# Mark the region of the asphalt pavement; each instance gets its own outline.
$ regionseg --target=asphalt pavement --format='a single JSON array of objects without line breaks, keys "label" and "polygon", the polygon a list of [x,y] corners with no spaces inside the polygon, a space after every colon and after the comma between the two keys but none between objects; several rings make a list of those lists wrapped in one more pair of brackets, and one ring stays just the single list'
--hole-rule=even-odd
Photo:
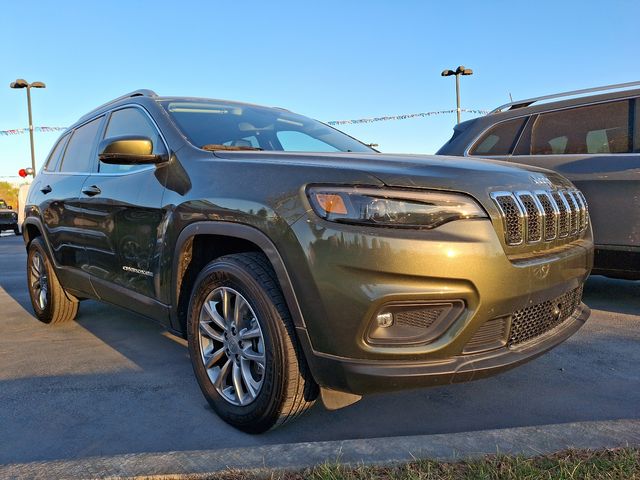
[{"label": "asphalt pavement", "polygon": [[576,335],[552,351],[530,363],[495,377],[465,384],[370,396],[345,409],[329,413],[319,403],[305,416],[277,430],[256,436],[241,433],[219,420],[203,398],[192,373],[185,342],[172,336],[156,323],[122,309],[92,301],[82,302],[77,321],[61,326],[43,325],[33,317],[26,287],[24,245],[21,238],[6,234],[0,236],[0,464],[53,460],[73,460],[96,456],[222,449],[294,443],[396,436],[432,435],[482,430],[619,419],[640,419],[640,283],[592,277],[585,287],[585,301],[593,310],[590,320]]}]

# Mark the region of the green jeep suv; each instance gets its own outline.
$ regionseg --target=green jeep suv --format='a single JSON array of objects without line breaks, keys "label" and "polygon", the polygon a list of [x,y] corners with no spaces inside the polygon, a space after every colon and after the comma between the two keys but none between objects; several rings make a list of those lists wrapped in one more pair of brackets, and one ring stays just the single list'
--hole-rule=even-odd
[{"label": "green jeep suv", "polygon": [[572,335],[587,319],[590,310],[581,302],[582,286],[592,267],[593,244],[587,206],[581,193],[560,174],[534,168],[524,169],[495,162],[443,157],[382,154],[331,127],[283,109],[208,99],[158,96],[148,89],[125,95],[88,113],[62,135],[33,183],[27,200],[24,236],[28,252],[28,286],[35,315],[46,324],[73,320],[81,299],[92,298],[117,305],[159,321],[170,331],[187,338],[194,372],[205,398],[225,421],[247,432],[262,432],[300,415],[319,397],[331,410],[351,404],[367,393],[467,381],[498,373],[538,356]]}]

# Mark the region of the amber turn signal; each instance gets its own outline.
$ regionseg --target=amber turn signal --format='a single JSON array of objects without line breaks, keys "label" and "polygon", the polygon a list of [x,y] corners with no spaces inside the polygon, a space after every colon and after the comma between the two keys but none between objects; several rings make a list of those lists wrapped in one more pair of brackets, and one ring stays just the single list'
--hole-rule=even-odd
[{"label": "amber turn signal", "polygon": [[327,213],[332,213],[346,215],[348,212],[341,195],[335,194],[317,193],[315,196],[319,206]]}]

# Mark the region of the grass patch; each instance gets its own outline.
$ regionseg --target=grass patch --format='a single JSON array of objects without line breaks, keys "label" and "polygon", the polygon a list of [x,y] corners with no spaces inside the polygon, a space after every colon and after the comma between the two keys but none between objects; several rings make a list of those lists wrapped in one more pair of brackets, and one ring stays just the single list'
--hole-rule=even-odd
[{"label": "grass patch", "polygon": [[507,480],[511,479],[540,480],[589,480],[593,479],[620,480],[640,480],[640,449],[631,448],[592,451],[578,450],[565,451],[550,455],[528,458],[521,456],[493,455],[476,460],[453,462],[442,462],[423,460],[391,466],[344,466],[337,463],[326,464],[297,472],[250,473],[229,471],[208,478],[218,480],[251,480],[256,479],[285,480],[457,480]]}]

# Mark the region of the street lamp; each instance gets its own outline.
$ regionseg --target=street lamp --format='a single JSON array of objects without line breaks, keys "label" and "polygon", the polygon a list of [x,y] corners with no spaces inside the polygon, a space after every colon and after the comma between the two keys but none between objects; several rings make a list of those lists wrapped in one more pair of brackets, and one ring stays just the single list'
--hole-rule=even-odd
[{"label": "street lamp", "polygon": [[18,79],[15,81],[10,83],[10,88],[17,89],[27,88],[27,97],[28,109],[29,125],[30,143],[31,151],[31,162],[33,171],[32,175],[35,175],[35,165],[34,134],[34,129],[32,120],[31,97],[30,92],[31,88],[46,88],[46,85],[42,82],[35,82],[29,83],[23,79]]},{"label": "street lamp", "polygon": [[445,77],[455,75],[456,79],[456,91],[457,113],[457,123],[459,124],[461,120],[460,92],[460,86],[459,79],[460,75],[472,75],[473,73],[472,69],[467,69],[463,66],[458,66],[455,71],[451,70],[446,70],[442,71],[441,76]]}]

